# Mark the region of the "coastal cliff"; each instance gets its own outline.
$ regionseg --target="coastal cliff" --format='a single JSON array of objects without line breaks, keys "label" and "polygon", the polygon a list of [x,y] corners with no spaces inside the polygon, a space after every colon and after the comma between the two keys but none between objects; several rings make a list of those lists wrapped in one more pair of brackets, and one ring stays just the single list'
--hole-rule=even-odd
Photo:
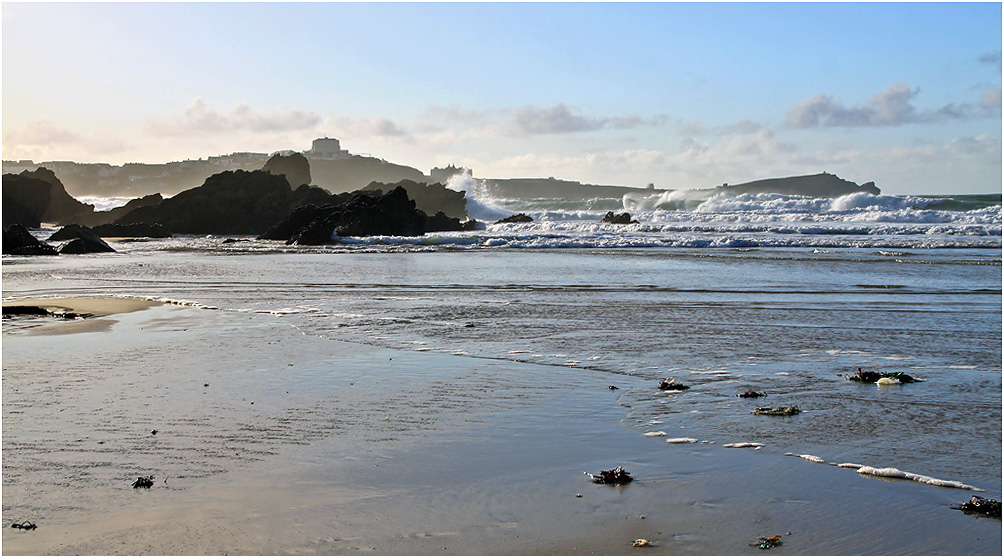
[{"label": "coastal cliff", "polygon": [[859,192],[864,192],[875,195],[881,194],[880,189],[875,186],[874,182],[867,182],[860,185],[838,177],[833,174],[823,172],[819,174],[790,177],[765,179],[734,185],[724,185],[716,187],[715,191],[720,193],[737,194],[757,194],[770,193],[806,196],[820,198],[833,198]]}]

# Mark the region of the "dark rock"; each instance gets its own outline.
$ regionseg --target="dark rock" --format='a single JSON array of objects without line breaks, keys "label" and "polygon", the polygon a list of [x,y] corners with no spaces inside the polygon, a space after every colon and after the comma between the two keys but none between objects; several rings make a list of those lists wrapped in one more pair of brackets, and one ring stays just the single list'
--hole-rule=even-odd
[{"label": "dark rock", "polygon": [[767,396],[766,392],[746,391],[743,393],[736,396],[743,398],[758,398]]},{"label": "dark rock", "polygon": [[61,228],[49,236],[47,240],[51,242],[56,241],[65,241],[81,237],[87,237],[95,239],[101,239],[89,228],[76,224],[69,224]]},{"label": "dark rock", "polygon": [[3,254],[16,255],[55,255],[59,253],[55,248],[37,239],[23,226],[19,224],[16,224],[5,227],[3,232],[2,245],[2,250]]},{"label": "dark rock", "polygon": [[441,211],[433,215],[427,217],[425,225],[425,232],[463,231],[467,222],[461,222],[459,218],[451,217]]},{"label": "dark rock", "polygon": [[357,237],[378,235],[397,236],[420,236],[429,231],[461,231],[466,224],[441,212],[431,218],[418,209],[403,187],[397,187],[388,193],[377,190],[365,190],[331,196],[332,203],[320,205],[309,204],[296,208],[283,220],[268,230],[260,239],[286,240],[287,244],[310,245],[319,245],[331,243],[334,237]]},{"label": "dark rock", "polygon": [[616,224],[635,224],[640,223],[636,220],[633,220],[628,212],[616,214],[612,211],[608,211],[606,215],[601,220],[601,222]]},{"label": "dark rock", "polygon": [[95,239],[79,237],[68,241],[59,248],[59,254],[84,254],[106,252],[116,252],[109,245],[99,238]]},{"label": "dark rock", "polygon": [[409,198],[415,201],[417,208],[430,216],[442,212],[447,216],[463,220],[468,219],[465,192],[449,189],[440,183],[429,184],[407,180],[392,183],[371,182],[364,190],[387,192],[397,187],[402,187],[407,191]]},{"label": "dark rock", "polygon": [[[21,201],[17,200],[13,196],[9,196],[6,189],[4,189],[2,200],[2,218],[3,228],[9,225],[20,224],[28,227],[37,228],[41,226],[41,218],[39,213],[22,204]],[[37,189],[34,191],[41,194],[48,195],[48,191],[43,189]]]},{"label": "dark rock", "polygon": [[[81,203],[68,194],[63,185],[53,172],[46,168],[41,167],[33,171],[24,171],[19,174],[5,174],[2,179],[3,201],[5,208],[9,202],[13,204],[12,210],[17,213],[24,213],[29,217],[34,217],[42,222],[67,223],[78,221],[79,217],[88,215],[93,213],[94,206]],[[8,225],[7,218],[13,219],[15,215],[8,216],[5,213],[4,224]]]},{"label": "dark rock", "polygon": [[59,254],[81,254],[101,252],[116,252],[111,247],[89,228],[75,224],[70,224],[60,229],[49,237],[49,241],[69,241],[60,247]]},{"label": "dark rock", "polygon": [[979,516],[983,516],[1001,519],[1002,515],[1002,509],[1000,501],[989,499],[974,495],[969,501],[957,506],[951,506],[955,509],[958,509],[967,514],[973,514]]},{"label": "dark rock", "polygon": [[140,476],[132,485],[133,488],[151,488],[153,485],[153,478]]},{"label": "dark rock", "polygon": [[294,209],[305,204],[323,204],[333,200],[333,195],[322,189],[303,185],[292,191],[284,176],[277,176],[265,171],[248,171],[239,170],[222,172],[207,178],[203,185],[182,192],[156,205],[137,208],[115,222],[121,224],[144,222],[161,224],[171,233],[237,235],[255,235],[263,233],[273,224],[280,222]]},{"label": "dark rock", "polygon": [[100,237],[127,237],[134,238],[138,237],[157,238],[162,238],[171,237],[171,232],[161,224],[157,223],[132,223],[126,224],[111,223],[94,226],[91,230]]},{"label": "dark rock", "polygon": [[751,411],[751,414],[760,415],[785,416],[797,415],[801,412],[797,406],[789,406],[787,407],[779,407],[769,408],[761,407]]},{"label": "dark rock", "polygon": [[523,223],[534,222],[533,218],[523,213],[519,213],[514,215],[513,215],[495,222],[496,224],[519,223]]},{"label": "dark rock", "polygon": [[165,199],[158,193],[154,193],[143,197],[130,200],[125,205],[110,210],[98,212],[85,216],[81,216],[79,223],[93,228],[100,225],[110,224],[120,219],[135,209],[147,206],[153,206],[161,203]]},{"label": "dark rock", "polygon": [[62,311],[56,311],[37,306],[5,305],[2,309],[4,317],[25,315],[38,316],[44,316],[62,319],[73,320],[87,318],[92,316],[92,314],[86,313],[78,313],[66,310]]},{"label": "dark rock", "polygon": [[919,380],[903,372],[886,372],[864,371],[859,367],[857,372],[853,375],[846,377],[850,380],[865,383],[877,383],[883,379],[888,379],[893,381],[897,381],[901,383],[909,383],[918,382]]},{"label": "dark rock", "polygon": [[298,187],[302,185],[311,185],[310,163],[303,154],[296,152],[277,152],[269,158],[269,159],[261,169],[275,175],[284,175],[290,187]]},{"label": "dark rock", "polygon": [[671,378],[662,381],[659,386],[659,390],[684,390],[689,389],[689,386],[677,382],[675,378]]},{"label": "dark rock", "polygon": [[594,483],[603,484],[624,484],[633,480],[629,473],[620,466],[619,466],[612,470],[600,471],[599,475],[589,473],[585,473]]}]

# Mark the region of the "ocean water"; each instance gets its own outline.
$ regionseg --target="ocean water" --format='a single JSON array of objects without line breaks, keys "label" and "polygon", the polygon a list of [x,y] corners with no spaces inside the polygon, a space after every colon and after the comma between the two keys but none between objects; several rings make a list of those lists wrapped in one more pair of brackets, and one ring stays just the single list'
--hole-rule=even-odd
[{"label": "ocean water", "polygon": [[[397,351],[466,356],[495,362],[553,368],[570,383],[598,373],[611,381],[625,438],[693,439],[668,447],[682,454],[706,444],[758,443],[770,454],[817,457],[828,463],[894,468],[964,487],[965,491],[946,488],[944,503],[965,501],[972,492],[1000,499],[1002,472],[1001,195],[934,197],[854,195],[831,199],[768,195],[726,197],[687,192],[597,200],[499,200],[483,185],[465,178],[471,214],[484,222],[524,211],[536,220],[529,224],[488,225],[474,232],[432,234],[416,238],[342,238],[328,246],[304,248],[246,238],[185,236],[162,240],[111,242],[118,253],[77,257],[3,258],[4,300],[31,296],[104,295],[150,298],[237,314],[278,316],[306,335]],[[846,378],[858,369],[905,372],[923,382],[888,386],[855,383]],[[798,406],[800,415],[780,418],[750,414],[755,407]],[[606,211],[629,211],[641,224],[615,225],[598,223]],[[668,377],[690,386],[686,391],[660,391],[658,385]],[[737,399],[745,391],[767,392],[763,399]]]}]

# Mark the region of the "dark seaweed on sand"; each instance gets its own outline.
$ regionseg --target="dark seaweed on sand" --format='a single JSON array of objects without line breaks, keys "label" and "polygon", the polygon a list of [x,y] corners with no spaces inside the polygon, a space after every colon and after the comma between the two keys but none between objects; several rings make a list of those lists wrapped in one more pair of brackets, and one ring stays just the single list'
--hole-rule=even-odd
[{"label": "dark seaweed on sand", "polygon": [[633,480],[629,472],[619,466],[614,469],[602,471],[597,475],[586,472],[585,474],[590,477],[593,482],[599,484],[622,484],[627,483]]},{"label": "dark seaweed on sand", "polygon": [[859,367],[857,372],[853,375],[847,377],[849,380],[864,383],[875,383],[884,378],[894,379],[902,383],[911,383],[921,381],[903,372],[886,372],[864,371]]},{"label": "dark seaweed on sand", "polygon": [[957,506],[951,508],[960,510],[967,514],[996,518],[1001,519],[1002,515],[1001,502],[993,499],[988,499],[974,495],[969,501]]}]

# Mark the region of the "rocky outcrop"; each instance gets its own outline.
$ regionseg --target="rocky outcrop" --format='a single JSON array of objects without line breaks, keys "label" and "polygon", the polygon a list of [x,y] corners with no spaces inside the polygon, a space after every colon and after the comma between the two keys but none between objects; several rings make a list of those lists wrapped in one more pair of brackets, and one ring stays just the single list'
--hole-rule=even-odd
[{"label": "rocky outcrop", "polygon": [[533,218],[523,213],[519,213],[497,221],[496,220],[495,224],[522,223],[529,223],[534,221]]},{"label": "rocky outcrop", "polygon": [[275,175],[284,175],[290,186],[295,187],[302,185],[311,185],[310,163],[303,154],[296,152],[280,152],[271,156],[261,169]]},{"label": "rocky outcrop", "polygon": [[12,255],[55,255],[59,252],[53,247],[37,239],[23,226],[19,224],[14,224],[4,227],[2,241],[2,250],[3,254]]},{"label": "rocky outcrop", "polygon": [[[7,220],[16,218],[13,214],[9,216],[6,210],[8,203],[12,204],[12,210],[25,218],[37,218],[39,222],[70,223],[78,221],[80,217],[92,214],[94,210],[93,205],[83,204],[68,194],[63,185],[53,172],[42,167],[32,171],[24,171],[19,174],[5,174],[2,179],[3,201],[5,207],[4,224],[8,224]],[[27,220],[34,224],[34,219]]]},{"label": "rocky outcrop", "polygon": [[449,189],[440,183],[429,184],[407,180],[403,180],[392,183],[371,182],[364,190],[373,191],[388,192],[397,187],[403,187],[408,193],[409,198],[415,201],[417,208],[431,217],[440,211],[448,216],[464,220],[468,219],[465,192]]},{"label": "rocky outcrop", "polygon": [[63,227],[51,235],[48,239],[50,241],[68,241],[59,248],[59,254],[79,254],[105,252],[116,252],[104,240],[89,228],[76,224],[71,224]]},{"label": "rocky outcrop", "polygon": [[104,224],[93,227],[92,231],[99,236],[103,238],[114,237],[126,237],[135,238],[139,237],[156,238],[162,238],[171,237],[171,232],[161,224],[139,223],[131,224]]},{"label": "rocky outcrop", "polygon": [[[339,196],[335,203],[323,205],[305,205],[294,210],[289,216],[262,235],[261,239],[284,240],[289,244],[308,245],[330,244],[335,237],[357,237],[381,235],[392,236],[419,236],[427,233],[430,222],[425,213],[417,209],[414,201],[409,198],[408,193],[403,187],[398,187],[387,193],[376,191],[359,191]],[[460,231],[463,227],[460,220],[440,214],[431,222],[433,227]]]},{"label": "rocky outcrop", "polygon": [[629,213],[625,212],[620,214],[616,214],[612,211],[608,211],[606,215],[600,220],[602,223],[623,224],[638,224],[639,222],[633,219]]},{"label": "rocky outcrop", "polygon": [[322,189],[303,185],[292,191],[285,177],[274,175],[266,171],[236,171],[222,172],[207,178],[203,185],[182,192],[156,205],[135,209],[116,221],[117,224],[140,223],[160,223],[171,233],[194,234],[255,235],[263,233],[272,225],[284,219],[293,209],[306,204],[324,204],[333,200],[333,195]]},{"label": "rocky outcrop", "polygon": [[125,205],[105,211],[95,212],[89,215],[80,216],[79,223],[93,228],[100,225],[113,223],[137,208],[156,205],[164,201],[163,197],[158,193],[149,195],[128,201]]},{"label": "rocky outcrop", "polygon": [[757,194],[772,193],[788,195],[798,195],[819,198],[833,198],[859,192],[864,192],[877,195],[882,193],[873,182],[858,184],[840,178],[835,175],[823,172],[819,174],[781,178],[766,179],[735,185],[723,185],[716,188],[714,192],[733,194]]}]

